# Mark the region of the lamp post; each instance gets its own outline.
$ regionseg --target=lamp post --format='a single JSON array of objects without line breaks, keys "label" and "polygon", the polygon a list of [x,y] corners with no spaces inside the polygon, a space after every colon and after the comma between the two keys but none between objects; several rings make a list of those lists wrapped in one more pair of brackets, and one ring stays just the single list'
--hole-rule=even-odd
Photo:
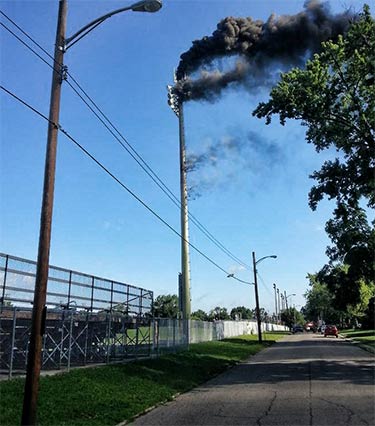
[{"label": "lamp post", "polygon": [[254,277],[255,294],[256,304],[256,312],[258,331],[258,343],[262,343],[261,319],[260,316],[259,297],[258,292],[257,277],[257,273],[256,266],[262,261],[268,258],[277,258],[277,256],[275,255],[264,256],[258,260],[256,260],[255,252],[252,252],[253,263]]},{"label": "lamp post", "polygon": [[275,314],[277,320],[278,318],[277,302],[277,294],[276,289],[276,285],[274,282],[273,286],[275,297]]},{"label": "lamp post", "polygon": [[60,0],[57,25],[51,91],[48,130],[46,156],[45,160],[44,181],[41,212],[38,253],[32,318],[24,396],[22,418],[22,425],[34,425],[36,421],[36,413],[41,362],[41,356],[42,342],[47,312],[46,301],[52,220],[56,160],[61,91],[61,86],[64,79],[65,68],[63,64],[64,55],[65,51],[111,16],[129,10],[143,12],[155,12],[161,8],[162,4],[160,0],[144,0],[122,8],[102,16],[91,22],[67,39],[65,36],[66,28],[67,0]]},{"label": "lamp post", "polygon": [[285,293],[286,307],[287,310],[288,308],[288,298],[294,296],[296,296],[296,294],[292,293],[294,294],[286,295],[286,291]]},{"label": "lamp post", "polygon": [[[191,315],[190,277],[189,230],[188,198],[187,181],[186,148],[185,138],[184,115],[184,107],[183,102],[177,94],[173,90],[173,86],[167,85],[168,95],[168,103],[171,108],[178,118],[179,126],[179,148],[180,170],[180,196],[181,210],[180,214],[181,234],[181,293],[179,293],[179,299],[181,299],[181,315],[182,319],[189,320]],[[189,323],[187,322],[187,329],[186,334],[189,335]],[[176,84],[177,79],[175,75],[174,80]]]},{"label": "lamp post", "polygon": [[278,310],[279,314],[278,315],[279,323],[281,323],[281,317],[280,302],[280,293],[279,288],[277,288],[277,292],[278,306]]}]

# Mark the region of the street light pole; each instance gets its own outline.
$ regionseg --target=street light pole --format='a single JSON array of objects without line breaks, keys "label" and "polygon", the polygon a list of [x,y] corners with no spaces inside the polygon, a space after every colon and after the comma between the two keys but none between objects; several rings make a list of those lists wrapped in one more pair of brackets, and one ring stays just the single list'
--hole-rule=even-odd
[{"label": "street light pole", "polygon": [[60,0],[56,35],[51,93],[47,143],[44,177],[44,184],[41,213],[39,242],[32,319],[24,393],[22,420],[22,425],[36,425],[36,411],[41,363],[41,356],[42,342],[46,317],[46,296],[48,276],[50,247],[55,177],[57,143],[62,77],[62,72],[64,52],[64,45],[66,26],[67,0]]},{"label": "street light pole", "polygon": [[278,319],[277,301],[276,285],[275,282],[273,285],[275,297],[275,311],[276,319]]},{"label": "street light pole", "polygon": [[278,304],[278,309],[279,314],[278,316],[280,325],[281,323],[281,317],[280,302],[280,293],[279,288],[277,288],[277,292]]},{"label": "street light pole", "polygon": [[288,298],[293,296],[297,296],[296,295],[295,293],[288,295],[287,296],[285,291],[285,297],[287,310],[288,308]]},{"label": "street light pole", "polygon": [[[46,299],[48,278],[51,234],[54,195],[55,177],[61,93],[61,88],[64,77],[64,52],[77,41],[112,15],[127,10],[146,12],[155,12],[160,9],[162,4],[160,0],[146,0],[140,1],[128,7],[116,10],[97,19],[84,27],[70,38],[66,39],[67,0],[59,0],[59,6],[55,45],[50,104],[47,142],[45,163],[43,193],[42,200],[38,251],[32,317],[28,355],[21,425],[36,425],[37,404],[40,372],[42,359],[41,354],[43,337],[45,330],[45,324],[47,313]],[[83,35],[76,39],[83,31]]]},{"label": "street light pole", "polygon": [[[179,143],[180,177],[180,198],[181,210],[180,214],[181,232],[181,294],[178,295],[181,297],[181,310],[182,319],[189,320],[191,315],[190,281],[189,242],[189,228],[188,205],[187,178],[186,156],[186,152],[183,103],[182,99],[173,91],[173,87],[169,85],[167,86],[168,94],[168,103],[171,108],[178,118],[179,124]],[[188,337],[189,331],[189,327],[188,325],[186,334]]]},{"label": "street light pole", "polygon": [[255,256],[255,252],[252,252],[253,263],[254,277],[255,294],[256,308],[257,327],[258,329],[258,342],[262,344],[262,339],[261,320],[260,316],[259,297],[258,292],[257,277],[256,264],[257,264]]},{"label": "street light pole", "polygon": [[190,320],[191,311],[190,288],[189,250],[189,235],[188,204],[187,181],[186,159],[185,136],[183,106],[183,102],[179,102],[178,112],[179,111],[178,117],[179,119],[179,139],[180,147],[179,151],[180,159],[180,185],[181,207],[181,262],[182,284],[183,293],[182,308],[182,318],[186,320]]},{"label": "street light pole", "polygon": [[253,263],[254,279],[255,292],[256,306],[256,313],[258,329],[258,339],[259,343],[262,343],[261,319],[260,315],[259,298],[258,291],[257,278],[257,274],[256,265],[262,261],[268,258],[276,258],[277,256],[275,255],[265,256],[256,261],[255,252],[252,252]]}]

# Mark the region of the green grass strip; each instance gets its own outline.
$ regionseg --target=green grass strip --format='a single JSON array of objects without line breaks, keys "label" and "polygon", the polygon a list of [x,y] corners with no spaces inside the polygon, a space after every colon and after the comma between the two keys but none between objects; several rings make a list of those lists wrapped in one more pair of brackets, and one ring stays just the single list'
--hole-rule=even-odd
[{"label": "green grass strip", "polygon": [[[95,426],[115,425],[125,420],[131,419],[148,408],[161,402],[171,400],[176,393],[186,392],[222,372],[229,367],[253,355],[288,333],[264,334],[265,341],[261,346],[257,341],[257,336],[243,336],[222,341],[192,344],[188,351],[163,356],[157,359],[151,359],[124,364],[120,364],[73,370],[67,373],[41,377],[38,406],[38,425],[53,426],[61,425],[78,426],[88,425]],[[24,379],[15,379],[0,382],[0,422],[1,426],[19,425],[21,417]]]},{"label": "green grass strip", "polygon": [[359,345],[365,348],[370,348],[372,352],[375,351],[375,330],[346,330],[342,332],[339,333],[345,337],[352,339],[354,341],[359,343]]}]

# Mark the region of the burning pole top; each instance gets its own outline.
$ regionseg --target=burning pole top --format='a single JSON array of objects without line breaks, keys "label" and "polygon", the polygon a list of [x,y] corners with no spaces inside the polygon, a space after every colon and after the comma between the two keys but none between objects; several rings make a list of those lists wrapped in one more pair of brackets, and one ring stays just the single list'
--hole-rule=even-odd
[{"label": "burning pole top", "polygon": [[[176,115],[178,117],[179,117],[181,104],[183,101],[181,94],[177,89],[178,80],[177,79],[176,71],[175,70],[174,77],[174,86],[171,85],[167,85],[168,95],[168,104]],[[184,81],[187,77],[184,77],[180,80]]]},{"label": "burning pole top", "polygon": [[176,115],[178,117],[179,117],[180,109],[180,101],[178,96],[175,92],[174,94],[173,86],[169,85],[167,85],[168,95],[168,104]]}]

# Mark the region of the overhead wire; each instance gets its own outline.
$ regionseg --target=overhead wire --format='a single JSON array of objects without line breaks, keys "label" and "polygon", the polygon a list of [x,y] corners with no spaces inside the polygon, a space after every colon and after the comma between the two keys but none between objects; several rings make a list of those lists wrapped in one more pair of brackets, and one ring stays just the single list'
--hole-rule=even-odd
[{"label": "overhead wire", "polygon": [[265,289],[269,294],[270,295],[273,297],[272,291],[269,289],[262,277],[257,270],[257,275],[259,278],[261,282],[261,283]]},{"label": "overhead wire", "polygon": [[[98,166],[125,190],[155,217],[176,235],[189,244],[189,246],[214,266],[228,276],[230,275],[229,272],[222,267],[192,243],[184,239],[182,235],[178,231],[157,213],[116,176],[96,158],[74,138],[58,123],[51,122],[48,117],[32,106],[27,102],[19,97],[13,92],[2,85],[0,85],[0,89],[7,93],[10,96],[42,118],[57,128],[62,133]],[[235,277],[230,276],[237,281],[245,282]]]},{"label": "overhead wire", "polygon": [[[168,187],[157,174],[138,153],[100,108],[87,93],[68,70],[67,74],[96,109],[99,113],[110,125],[126,144],[128,148],[121,141],[113,132],[103,120],[68,80],[67,83],[77,95],[120,144],[137,163],[143,170],[179,209],[181,208],[181,202]],[[194,225],[214,244],[229,257],[234,261],[247,269],[252,270],[252,267],[247,264],[237,257],[228,249],[215,237],[208,230],[191,212],[188,212],[189,217]],[[25,31],[16,23],[3,12],[0,9],[0,13],[7,19],[23,34],[48,56],[48,57],[54,61],[53,56],[37,42]],[[18,40],[47,65],[56,71],[61,72],[43,58],[32,48],[1,22],[2,26],[6,29]]]}]

